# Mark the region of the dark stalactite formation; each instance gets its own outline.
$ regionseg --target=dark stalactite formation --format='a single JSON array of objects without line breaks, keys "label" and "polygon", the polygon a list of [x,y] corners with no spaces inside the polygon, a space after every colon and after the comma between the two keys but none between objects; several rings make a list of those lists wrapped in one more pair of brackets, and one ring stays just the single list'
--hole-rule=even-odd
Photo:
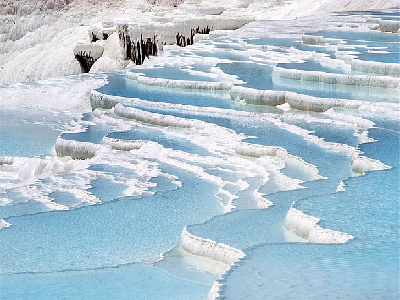
[{"label": "dark stalactite formation", "polygon": [[124,59],[131,59],[131,42],[129,33],[127,25],[124,25],[119,32],[119,36],[120,44],[123,48],[122,54]]},{"label": "dark stalactite formation", "polygon": [[76,54],[75,57],[77,59],[80,64],[82,73],[89,73],[90,70],[96,60],[88,54],[82,53],[80,54]]},{"label": "dark stalactite formation", "polygon": [[[132,40],[129,31],[129,25],[123,25],[118,29],[120,43],[122,48],[123,58],[126,59],[131,60],[137,65],[141,65],[145,59],[158,54],[158,46],[156,40],[156,36],[152,37],[144,37],[141,35],[140,39]],[[194,36],[197,34],[209,34],[212,29],[208,26],[203,28],[197,27],[198,28],[191,29],[189,38],[179,33],[176,34],[176,45],[183,47],[194,44]]]},{"label": "dark stalactite formation", "polygon": [[[155,41],[156,39],[154,36],[152,40],[151,38],[147,38],[146,42],[144,42],[142,35],[140,39],[133,43],[131,41],[127,46],[128,49],[126,58],[132,60],[136,65],[140,65],[144,62],[145,58],[149,58],[149,56],[156,56],[158,51],[157,50],[157,45]],[[128,41],[129,40],[130,42],[130,38],[126,40]]]},{"label": "dark stalactite formation", "polygon": [[119,38],[123,48],[124,59],[128,59],[133,61],[136,65],[140,65],[144,62],[145,58],[149,58],[151,56],[156,56],[158,53],[158,48],[156,42],[156,36],[151,38],[147,37],[145,42],[142,35],[137,41],[132,41],[128,30],[128,26],[124,25],[119,33]]},{"label": "dark stalactite formation", "polygon": [[99,40],[107,40],[110,35],[110,32],[95,32],[91,31],[89,34],[92,43],[93,43]]},{"label": "dark stalactite formation", "polygon": [[194,38],[195,34],[210,34],[208,33],[212,30],[207,26],[206,28],[200,29],[199,25],[197,28],[193,29],[191,29],[190,37],[186,37],[183,35],[182,35],[179,33],[176,34],[176,44],[179,46],[183,47],[194,44]]},{"label": "dark stalactite formation", "polygon": [[96,35],[92,32],[91,35],[91,42],[96,42],[98,39]]}]

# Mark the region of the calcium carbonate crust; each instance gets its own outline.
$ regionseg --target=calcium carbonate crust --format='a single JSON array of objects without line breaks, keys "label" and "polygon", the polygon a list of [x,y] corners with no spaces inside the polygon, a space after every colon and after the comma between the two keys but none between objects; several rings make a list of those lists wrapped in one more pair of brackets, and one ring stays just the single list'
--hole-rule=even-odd
[{"label": "calcium carbonate crust", "polygon": [[184,250],[193,254],[206,257],[226,264],[230,265],[246,255],[242,251],[231,246],[208,239],[205,239],[194,235],[188,232],[186,227],[182,230],[181,239],[181,245]]},{"label": "calcium carbonate crust", "polygon": [[280,158],[284,161],[289,161],[301,165],[302,168],[307,170],[309,173],[313,175],[313,179],[323,179],[326,178],[318,174],[318,169],[313,165],[306,162],[299,157],[294,156],[288,153],[286,149],[280,147],[268,146],[247,143],[243,142],[238,142],[235,148],[235,152],[240,155],[250,156],[252,157],[259,158],[266,155],[269,156],[276,156]]},{"label": "calcium carbonate crust", "polygon": [[7,222],[3,219],[0,219],[0,230],[4,228],[10,227],[11,225],[11,224]]},{"label": "calcium carbonate crust", "polygon": [[232,87],[232,83],[222,82],[197,81],[177,80],[168,79],[162,78],[157,78],[147,77],[141,74],[135,73],[127,70],[126,77],[128,79],[136,80],[138,84],[141,84],[151,86],[158,86],[163,87],[185,89],[218,90],[228,90]]},{"label": "calcium carbonate crust", "polygon": [[300,237],[309,241],[313,243],[346,243],[349,239],[353,239],[354,237],[346,233],[341,232],[323,228],[316,224],[319,222],[319,218],[307,215],[300,211],[292,207],[291,207],[288,212],[285,219],[285,228],[290,231],[291,231]]},{"label": "calcium carbonate crust", "polygon": [[390,88],[399,88],[400,84],[400,78],[395,78],[387,76],[361,75],[338,74],[336,73],[327,73],[319,71],[308,71],[293,69],[287,69],[280,67],[275,66],[273,70],[273,76],[291,79],[294,80],[300,80],[320,82],[331,84],[340,84],[349,85],[368,86]]},{"label": "calcium carbonate crust", "polygon": [[55,146],[55,150],[57,154],[57,156],[62,157],[68,156],[74,159],[89,159],[94,157],[98,151],[103,149],[103,146],[97,144],[86,142],[82,142],[73,140],[69,140],[63,139],[59,137],[56,142]]}]

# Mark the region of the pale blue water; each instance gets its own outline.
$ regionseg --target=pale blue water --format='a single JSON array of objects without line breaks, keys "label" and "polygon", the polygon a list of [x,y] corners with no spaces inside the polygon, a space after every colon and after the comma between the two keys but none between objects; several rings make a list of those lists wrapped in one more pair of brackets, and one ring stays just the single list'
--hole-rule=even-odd
[{"label": "pale blue water", "polygon": [[352,41],[360,41],[362,40],[367,42],[381,42],[385,43],[392,42],[398,43],[400,41],[400,37],[389,33],[375,32],[371,31],[367,32],[359,31],[358,32],[352,31],[344,31],[322,30],[311,34],[313,34],[325,37],[326,38],[342,39]]},{"label": "pale blue water", "polygon": [[209,285],[195,283],[169,274],[160,268],[155,267],[150,264],[134,264],[113,268],[94,269],[90,270],[51,273],[4,275],[2,277],[2,296],[6,299],[80,299],[108,299],[112,298],[119,299],[199,299],[204,299],[204,295],[208,295]]},{"label": "pale blue water", "polygon": [[344,73],[342,69],[338,67],[336,67],[324,66],[317,62],[312,60],[306,60],[305,62],[299,63],[281,63],[277,64],[277,67],[281,67],[287,69],[294,69],[308,71],[321,71],[327,73]]},{"label": "pale blue water", "polygon": [[[44,154],[50,154],[56,140],[61,131],[59,128],[53,128],[48,125],[50,124],[56,126],[58,125],[53,123],[60,118],[49,112],[26,108],[15,109],[11,108],[2,108],[0,111],[0,134],[1,138],[0,149],[0,156],[19,156],[32,157]],[[16,148],[16,144],[15,140],[18,140],[18,145]]]},{"label": "pale blue water", "polygon": [[364,11],[361,13],[368,15],[374,15],[380,17],[378,18],[390,17],[394,17],[399,16],[400,12],[399,8],[393,8],[389,10],[379,11],[381,10],[370,10]]},{"label": "pale blue water", "polygon": [[21,216],[29,214],[35,214],[35,213],[51,211],[51,209],[46,206],[42,203],[38,202],[29,202],[29,200],[17,194],[8,192],[2,195],[10,199],[17,199],[16,203],[13,205],[7,205],[1,206],[1,213],[0,218],[7,218],[11,216]]},{"label": "pale blue water", "polygon": [[[179,243],[180,231],[186,224],[204,220],[221,212],[221,208],[213,196],[216,191],[210,183],[192,178],[181,171],[176,172],[183,184],[180,189],[164,190],[151,196],[138,198],[132,197],[122,197],[109,203],[106,194],[99,193],[105,197],[105,203],[100,205],[88,206],[71,211],[53,212],[41,214],[7,218],[14,226],[2,231],[0,239],[3,245],[4,252],[10,254],[0,258],[3,273],[50,272],[66,270],[78,270],[111,266],[116,266],[132,262],[157,258],[160,253]],[[107,184],[108,189],[114,189],[113,184]],[[169,172],[174,175],[174,170],[169,166]],[[93,189],[98,189],[95,182]],[[202,201],[198,201],[200,194]],[[42,260],[45,256],[49,260]],[[24,253],[30,253],[29,257]],[[156,217],[157,223],[153,222]],[[5,243],[10,240],[14,242]]]},{"label": "pale blue water", "polygon": [[206,81],[219,81],[216,79],[211,77],[198,75],[193,75],[189,69],[185,69],[173,66],[169,66],[165,67],[157,67],[150,69],[146,69],[142,68],[138,70],[139,73],[143,73],[145,76],[153,78],[162,78],[176,80],[183,80]]},{"label": "pale blue water", "polygon": [[277,46],[282,47],[289,47],[293,46],[294,43],[298,41],[297,39],[293,38],[284,38],[268,37],[264,37],[262,38],[244,39],[248,44],[259,45]]},{"label": "pale blue water", "polygon": [[335,84],[324,84],[326,83],[308,81],[294,80],[283,78],[279,78],[273,77],[274,86],[277,86],[276,90],[287,90],[316,97],[344,99],[368,101],[369,102],[388,102],[397,103],[400,95],[398,89],[388,89],[376,87],[364,86],[339,85]]},{"label": "pale blue water", "polygon": [[[225,59],[233,61],[250,61],[248,57],[245,54],[245,52],[242,53],[226,51],[212,51],[197,50],[193,51],[193,53],[199,56],[206,57],[216,57],[220,59]],[[238,49],[241,50],[243,49]]]},{"label": "pale blue water", "polygon": [[[70,207],[71,206],[75,206],[79,204],[80,202],[80,200],[75,197],[72,193],[55,191],[57,192],[50,193],[49,196],[53,198],[55,200],[52,200],[56,203]],[[93,183],[94,186],[97,183]],[[100,181],[102,180],[97,180]]]},{"label": "pale blue water", "polygon": [[225,49],[228,51],[234,50],[241,51],[243,51],[247,49],[242,46],[237,44],[238,40],[234,40],[221,38],[219,39],[217,38],[215,42],[212,42],[212,43],[216,48]]},{"label": "pale blue water", "polygon": [[61,133],[60,137],[67,140],[74,140],[84,142],[89,142],[97,144],[101,143],[104,137],[110,130],[109,126],[103,126],[105,125],[98,125],[92,126],[88,126],[86,130],[87,131],[76,133]]},{"label": "pale blue water", "polygon": [[386,20],[399,21],[400,17],[400,15],[398,14],[396,15],[388,16],[384,16],[379,19]]},{"label": "pale blue water", "polygon": [[[277,244],[275,240],[271,238],[268,243],[246,250],[247,257],[231,272],[224,276],[224,295],[230,299],[242,299],[247,295],[257,294],[260,298],[267,297],[283,297],[287,299],[294,299],[315,297],[327,299],[337,299],[337,297],[348,299],[397,299],[399,294],[399,262],[398,258],[399,240],[398,222],[399,218],[399,206],[398,197],[400,192],[398,178],[399,155],[398,150],[399,134],[381,129],[372,129],[371,136],[387,144],[385,152],[374,143],[365,145],[360,148],[370,157],[378,158],[394,167],[390,170],[372,172],[364,176],[345,180],[347,191],[299,200],[295,207],[307,213],[321,218],[321,226],[341,231],[350,231],[356,238],[344,245]],[[252,277],[251,268],[257,268],[259,276]],[[376,186],[386,187],[377,192]]]},{"label": "pale blue water", "polygon": [[233,62],[229,63],[220,63],[216,65],[224,72],[231,75],[235,75],[241,80],[245,82],[244,86],[252,88],[263,89],[274,89],[273,85],[272,76],[272,72],[273,68],[270,66],[262,65],[257,63],[251,62]]},{"label": "pale blue water", "polygon": [[[128,186],[123,182],[117,183],[113,182],[106,178],[99,177],[91,182],[92,188],[88,189],[88,191],[98,198],[102,200],[102,202],[106,202],[122,198],[125,196],[124,192]],[[125,170],[121,168],[121,170],[111,170],[106,172],[127,172],[124,174],[130,174],[129,170]],[[93,165],[92,169],[96,170],[97,165]],[[136,174],[132,174],[132,176],[137,176]]]},{"label": "pale blue water", "polygon": [[328,125],[323,123],[318,123],[308,122],[304,120],[286,120],[287,123],[293,124],[313,132],[318,136],[322,138],[326,141],[329,142],[345,144],[347,145],[356,147],[358,144],[358,138],[354,135],[355,131],[354,129],[344,126],[330,124],[330,126],[326,126]]},{"label": "pale blue water", "polygon": [[[390,33],[366,32],[357,32],[335,31],[320,31],[312,34],[328,38],[339,39],[345,42],[346,48],[339,50],[344,51],[356,51],[355,55],[362,60],[389,63],[400,63],[400,46],[399,48],[400,37]],[[374,49],[375,47],[379,47],[379,49]]]},{"label": "pale blue water", "polygon": [[328,54],[330,58],[335,58],[335,55],[334,55],[336,51],[334,50],[327,49],[324,45],[311,45],[300,43],[296,43],[295,46],[295,48],[303,51],[312,51],[314,52]]},{"label": "pale blue water", "polygon": [[112,138],[126,140],[135,140],[154,141],[162,145],[167,148],[171,148],[176,150],[180,150],[201,155],[212,155],[206,148],[199,145],[194,144],[189,140],[178,137],[173,137],[169,136],[156,128],[148,128],[136,127],[128,131],[118,132],[113,132],[108,134],[107,137]]},{"label": "pale blue water", "polygon": [[[73,133],[61,133],[60,136],[63,139],[70,140],[74,140],[84,142],[89,142],[97,144],[101,143],[105,135],[111,131],[111,133],[114,129],[110,126],[103,124],[97,124],[95,125],[90,125],[86,126],[85,131],[81,132]],[[83,115],[82,120],[87,121],[93,121],[91,114],[88,113]]]},{"label": "pale blue water", "polygon": [[361,40],[355,40],[353,41],[349,41],[348,46],[350,48],[341,49],[343,52],[350,51],[359,59],[366,61],[370,61],[388,63],[400,63],[400,53],[398,45],[398,42],[389,42],[385,43],[379,42],[368,42]]},{"label": "pale blue water", "polygon": [[170,89],[166,88],[162,89],[140,85],[139,85],[134,81],[125,79],[125,77],[121,75],[116,76],[110,76],[109,81],[110,83],[100,88],[99,92],[107,94],[116,95],[126,97],[131,97],[148,100],[156,102],[165,102],[177,104],[185,104],[201,106],[210,106],[222,108],[231,108],[230,96],[226,94],[217,95],[211,95],[181,91],[177,89]]},{"label": "pale blue water", "polygon": [[[68,112],[21,108],[0,108],[0,156],[14,156],[18,160],[12,164],[0,164],[0,218],[10,223],[11,227],[0,229],[0,299],[206,299],[212,284],[221,275],[201,260],[179,248],[182,228],[200,237],[215,240],[243,250],[247,255],[220,279],[222,299],[399,299],[399,141],[400,123],[398,117],[371,112],[334,108],[338,112],[371,120],[376,125],[366,131],[375,142],[360,144],[355,133],[363,130],[337,123],[326,114],[296,111],[283,112],[279,108],[240,104],[231,100],[228,92],[185,91],[140,85],[118,73],[110,73],[107,84],[97,90],[102,93],[151,101],[254,112],[251,117],[239,117],[226,113],[211,113],[125,102],[121,104],[150,112],[206,122],[209,126],[202,130],[155,126],[143,122],[126,129],[100,123],[87,111],[78,120]],[[273,78],[274,60],[259,61],[262,55],[251,56],[243,45],[281,47],[279,54],[287,54],[290,47],[332,55],[331,51],[315,46],[300,45],[298,39],[271,36],[273,32],[260,30],[265,24],[261,21],[250,24],[246,29],[254,38],[236,36],[202,41],[189,47],[171,51],[170,56],[203,58],[204,64],[197,62],[183,68],[173,67],[137,69],[148,76],[184,80],[211,80],[206,76],[191,75],[187,68],[212,73],[212,66],[243,81],[246,87],[294,92],[314,96],[366,101],[398,103],[398,90],[392,89],[334,85]],[[24,180],[25,168],[42,159],[50,159],[58,135],[64,139],[101,144],[104,137],[129,141],[138,140],[152,141],[164,147],[127,152],[105,149],[91,160],[70,162],[70,168],[40,178],[40,167]],[[321,227],[352,234],[355,238],[344,244],[324,244],[294,243],[283,226],[287,212],[292,205],[307,214],[319,217]],[[312,174],[293,161],[279,168],[273,164],[281,160],[273,156],[268,164],[265,158],[255,159],[235,154],[235,145],[239,139],[235,133],[242,134],[242,141],[260,145],[282,147],[289,153],[315,166],[326,179],[314,180]],[[337,149],[322,147],[298,133],[301,128],[323,141],[353,147],[367,157],[379,160],[393,168],[355,177],[351,169],[351,154]],[[373,32],[354,32],[318,31],[317,35],[344,39],[352,45],[384,46],[395,54],[399,41],[395,35]],[[315,61],[302,62],[288,56],[288,61],[277,65],[282,67],[329,72],[339,71]],[[220,191],[221,186],[202,175],[218,176],[223,183],[223,189],[238,197],[232,200],[235,210],[225,214],[223,205],[228,205],[229,197]],[[274,205],[266,209],[258,209],[254,192],[261,192]],[[291,190],[280,174],[303,181],[301,189]],[[65,132],[66,126],[73,119],[84,126],[82,132]],[[375,60],[373,56],[360,48],[360,59]],[[55,211],[50,204],[61,205],[69,210]],[[345,192],[336,192],[341,181],[345,182]],[[262,48],[263,53],[275,55],[277,50]],[[297,129],[292,132],[283,128],[290,125]],[[391,19],[390,13],[374,12]],[[97,198],[98,204],[83,201]],[[109,112],[108,117],[124,120]],[[238,185],[238,180],[247,183],[245,187]],[[281,23],[282,31],[290,23]],[[389,56],[381,61],[388,62],[393,59]],[[224,60],[218,63],[208,58]]]}]

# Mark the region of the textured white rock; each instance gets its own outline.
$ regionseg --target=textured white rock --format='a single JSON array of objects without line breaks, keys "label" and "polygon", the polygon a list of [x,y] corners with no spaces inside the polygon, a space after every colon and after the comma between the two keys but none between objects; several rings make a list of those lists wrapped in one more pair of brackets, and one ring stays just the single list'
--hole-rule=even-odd
[{"label": "textured white rock", "polygon": [[104,137],[102,143],[109,146],[113,149],[115,150],[128,151],[140,149],[145,144],[149,143],[149,141],[130,140],[114,139],[106,137]]},{"label": "textured white rock", "polygon": [[205,126],[205,122],[197,120],[191,119],[182,118],[173,116],[149,112],[135,108],[131,107],[127,107],[120,104],[116,104],[114,111],[116,115],[122,117],[130,119],[134,119],[138,121],[155,125],[169,127],[167,126],[186,128],[190,128],[203,129]]},{"label": "textured white rock", "polygon": [[394,76],[399,77],[400,75],[400,64],[392,63],[385,63],[370,61],[364,61],[356,59],[351,60],[351,68],[352,70],[366,73],[372,73],[377,74]]},{"label": "textured white rock", "polygon": [[382,32],[386,32],[397,33],[400,28],[400,21],[388,20],[379,20],[379,28]]},{"label": "textured white rock", "polygon": [[389,88],[398,88],[400,83],[400,79],[386,76],[358,75],[353,75],[333,73],[327,73],[319,71],[308,71],[293,69],[286,69],[279,67],[274,67],[273,75],[277,77],[287,78],[295,80],[302,80],[320,82],[331,84],[357,85],[362,86],[369,86]]},{"label": "textured white rock", "polygon": [[285,92],[281,91],[264,90],[260,90],[237,86],[233,86],[230,91],[230,95],[233,100],[245,100],[245,102],[251,104],[264,105],[275,106],[280,105],[285,103]]},{"label": "textured white rock", "polygon": [[11,226],[12,225],[4,220],[5,219],[0,219],[0,229],[6,228]]},{"label": "textured white rock", "polygon": [[314,243],[345,243],[350,239],[355,238],[354,237],[346,233],[325,229],[317,225],[319,218],[307,215],[300,211],[292,207],[288,212],[285,219],[285,225],[286,229],[291,231],[300,237]]},{"label": "textured white rock", "polygon": [[188,232],[186,227],[182,230],[181,239],[181,245],[184,250],[193,254],[206,257],[230,265],[237,261],[238,259],[242,258],[246,255],[240,250],[225,244],[216,242],[209,239],[205,239],[194,235]]},{"label": "textured white rock", "polygon": [[180,80],[176,80],[163,78],[155,78],[149,77],[133,72],[128,71],[126,75],[127,79],[135,80],[140,84],[151,86],[156,86],[172,88],[187,89],[215,90],[229,90],[233,85],[232,83],[226,82],[199,81]]},{"label": "textured white rock", "polygon": [[58,156],[62,157],[69,156],[74,159],[86,159],[91,158],[95,156],[97,151],[98,151],[104,148],[100,145],[87,142],[81,142],[73,140],[66,140],[59,137],[56,142],[55,146],[55,150]]},{"label": "textured white rock", "polygon": [[384,164],[378,160],[377,160],[362,156],[358,156],[352,160],[352,168],[353,172],[361,174],[363,174],[366,172],[377,170],[383,170],[390,169],[391,167]]}]

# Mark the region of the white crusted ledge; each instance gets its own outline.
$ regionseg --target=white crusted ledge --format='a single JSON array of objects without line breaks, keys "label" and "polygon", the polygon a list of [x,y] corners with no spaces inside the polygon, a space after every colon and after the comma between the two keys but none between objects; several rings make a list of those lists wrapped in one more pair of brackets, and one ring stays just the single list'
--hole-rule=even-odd
[{"label": "white crusted ledge", "polygon": [[206,257],[226,264],[231,265],[239,259],[245,256],[244,252],[231,246],[208,239],[201,238],[189,233],[185,227],[182,231],[181,238],[181,245],[184,250],[190,253],[197,255]]},{"label": "white crusted ledge", "polygon": [[287,69],[275,66],[273,70],[273,76],[291,79],[296,80],[300,80],[320,82],[331,84],[357,85],[362,86],[369,86],[389,88],[399,88],[400,79],[391,77],[383,76],[359,75],[354,75],[333,73],[329,73],[318,71],[308,71],[293,69]]},{"label": "white crusted ledge", "polygon": [[97,151],[104,149],[102,145],[86,142],[81,142],[73,140],[69,140],[63,139],[59,137],[56,142],[55,147],[56,154],[60,157],[69,156],[73,159],[86,159],[91,158],[95,156]]},{"label": "white crusted ledge", "polygon": [[346,243],[349,239],[353,239],[354,237],[346,233],[345,233],[323,228],[316,224],[319,222],[319,218],[307,215],[300,211],[292,207],[291,207],[288,212],[285,219],[285,225],[286,229],[291,231],[296,234],[296,235],[313,243]]}]

